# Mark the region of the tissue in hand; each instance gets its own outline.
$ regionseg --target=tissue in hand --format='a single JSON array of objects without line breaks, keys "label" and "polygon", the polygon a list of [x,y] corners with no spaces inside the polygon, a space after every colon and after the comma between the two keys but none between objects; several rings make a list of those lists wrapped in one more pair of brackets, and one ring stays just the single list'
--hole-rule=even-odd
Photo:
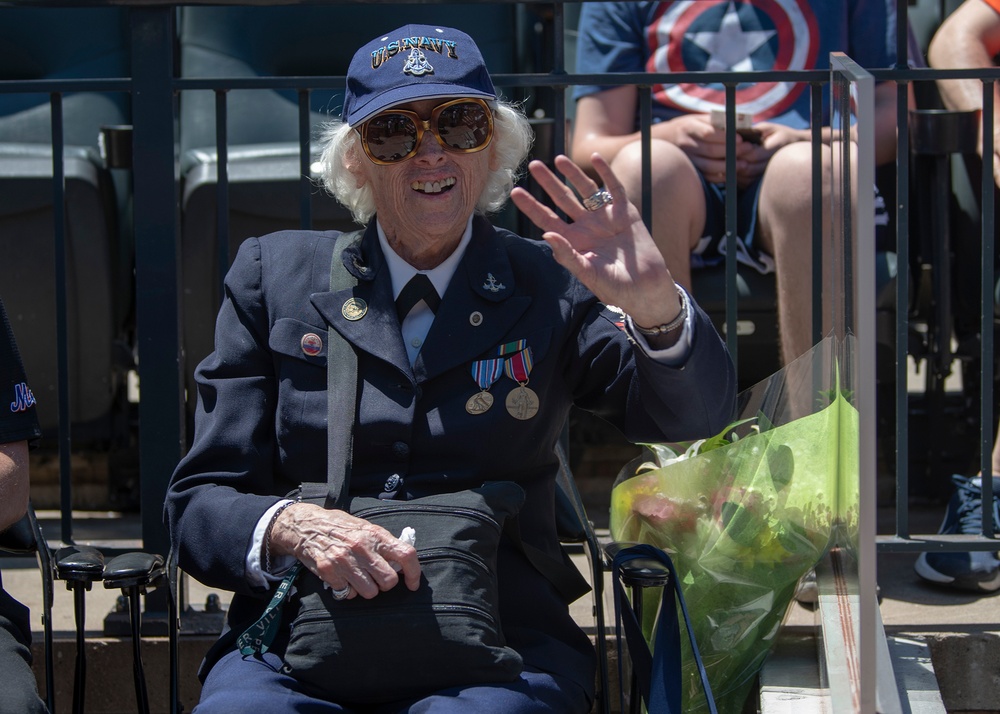
[{"label": "tissue in hand", "polygon": [[415,541],[416,537],[415,533],[415,529],[411,527],[404,527],[398,539],[403,542],[412,546],[415,546]]},{"label": "tissue in hand", "polygon": [[[414,528],[408,526],[403,528],[399,538],[400,541],[415,547],[415,543],[416,537]],[[394,561],[390,561],[391,566],[397,573],[403,568],[400,564]]]}]

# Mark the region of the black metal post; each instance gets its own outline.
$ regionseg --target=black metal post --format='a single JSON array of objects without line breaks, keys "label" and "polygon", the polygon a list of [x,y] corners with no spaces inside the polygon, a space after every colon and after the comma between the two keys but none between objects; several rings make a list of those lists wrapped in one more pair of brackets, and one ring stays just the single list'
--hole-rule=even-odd
[{"label": "black metal post", "polygon": [[132,97],[134,132],[134,215],[137,295],[136,312],[141,396],[139,396],[142,536],[144,549],[165,555],[169,549],[169,540],[161,519],[166,487],[184,448],[183,384],[180,345],[178,204],[174,164],[173,21],[175,9],[169,6],[131,8],[133,88]]}]

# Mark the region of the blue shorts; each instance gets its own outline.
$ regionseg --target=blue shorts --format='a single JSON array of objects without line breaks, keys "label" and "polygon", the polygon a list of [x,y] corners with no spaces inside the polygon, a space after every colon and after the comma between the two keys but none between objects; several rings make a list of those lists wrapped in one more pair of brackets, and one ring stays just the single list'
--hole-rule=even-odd
[{"label": "blue shorts", "polygon": [[[725,186],[710,183],[699,173],[704,192],[706,208],[706,219],[703,235],[691,255],[691,268],[699,268],[717,265],[724,263],[726,254],[726,210],[725,206],[726,192]],[[759,179],[737,193],[737,262],[750,266],[763,274],[774,272],[774,259],[755,245],[754,238],[757,226],[757,210],[761,181]],[[876,246],[881,250],[889,250],[894,243],[888,208],[879,188],[874,185],[875,228]]]},{"label": "blue shorts", "polygon": [[[724,263],[726,254],[726,189],[724,185],[710,183],[699,173],[705,197],[706,219],[703,234],[691,255],[691,268],[701,268]],[[757,207],[761,183],[760,178],[737,193],[737,262],[751,267],[764,274],[774,272],[774,262],[771,256],[757,249],[754,243],[757,219]]]}]

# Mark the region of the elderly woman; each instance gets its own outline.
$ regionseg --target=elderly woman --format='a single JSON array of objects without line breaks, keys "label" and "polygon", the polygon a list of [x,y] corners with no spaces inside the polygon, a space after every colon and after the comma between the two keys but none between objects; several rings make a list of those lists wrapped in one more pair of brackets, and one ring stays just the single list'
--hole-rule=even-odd
[{"label": "elderly woman", "polygon": [[[718,432],[733,414],[735,389],[732,363],[706,315],[675,284],[649,234],[606,163],[594,156],[603,189],[562,155],[554,163],[570,186],[536,160],[529,170],[565,218],[513,185],[531,142],[524,115],[498,99],[476,44],[460,30],[408,25],[376,38],[358,51],[349,68],[342,121],[326,132],[323,159],[327,186],[367,229],[335,256],[336,233],[288,231],[245,241],[228,275],[213,353],[197,368],[198,408],[193,446],[177,468],[167,496],[166,517],[181,568],[205,584],[234,591],[226,631],[204,661],[200,712],[587,712],[592,706],[595,670],[593,646],[569,615],[567,600],[526,554],[530,550],[564,563],[553,519],[557,461],[553,451],[573,404],[598,414],[635,442],[689,439]],[[302,682],[290,662],[290,616],[279,606],[295,604],[305,586],[286,577],[290,566],[319,583],[316,596],[342,613],[382,600],[402,603],[426,590],[430,566],[417,545],[345,509],[290,496],[301,484],[327,482],[328,396],[334,406],[331,433],[351,419],[352,437],[346,449],[330,448],[329,461],[350,466],[349,495],[403,500],[443,493],[447,499],[494,482],[515,482],[523,492],[516,545],[505,534],[495,560],[502,674],[481,677],[462,656],[441,666],[435,658],[437,631],[407,646],[400,640],[346,646],[319,681]],[[327,390],[329,350],[343,341],[357,357],[356,396],[349,403]],[[486,216],[509,198],[545,233],[543,243],[492,226]],[[337,672],[359,663],[382,678],[371,696],[351,695]],[[388,667],[381,655],[408,646],[409,667]],[[355,284],[345,292],[331,290],[331,272],[346,271]],[[418,691],[393,699],[397,682],[416,674]]]}]

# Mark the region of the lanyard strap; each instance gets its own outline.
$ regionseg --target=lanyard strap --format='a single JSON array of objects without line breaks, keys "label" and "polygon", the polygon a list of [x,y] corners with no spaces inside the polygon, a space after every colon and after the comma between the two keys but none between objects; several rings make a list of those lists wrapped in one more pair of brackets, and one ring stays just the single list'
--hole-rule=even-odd
[{"label": "lanyard strap", "polygon": [[289,570],[279,586],[261,617],[237,638],[237,646],[243,656],[267,653],[277,633],[280,625],[280,616],[282,607],[294,581],[303,566],[300,562],[296,562]]}]

